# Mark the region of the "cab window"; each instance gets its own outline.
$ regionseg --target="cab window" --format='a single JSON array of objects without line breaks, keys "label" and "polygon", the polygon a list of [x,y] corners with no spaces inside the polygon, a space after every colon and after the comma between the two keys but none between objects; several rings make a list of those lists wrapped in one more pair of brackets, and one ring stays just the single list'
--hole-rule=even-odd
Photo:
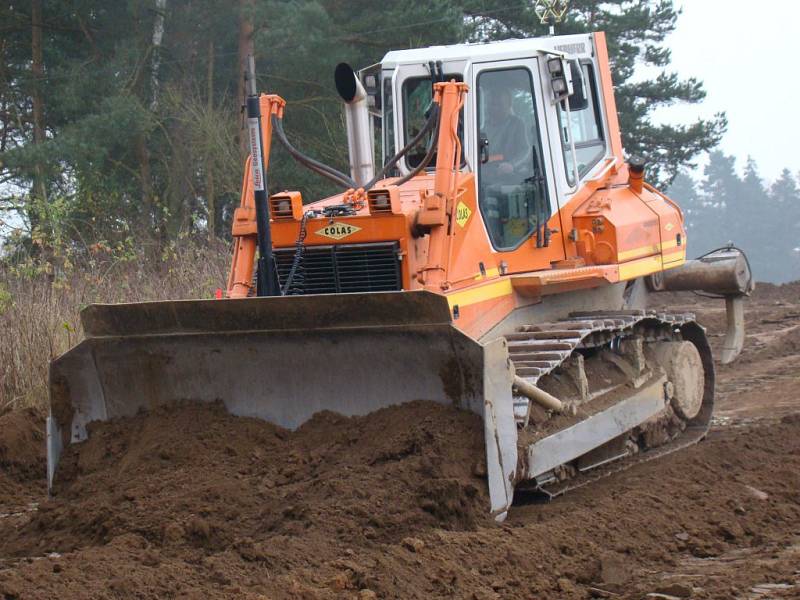
[{"label": "cab window", "polygon": [[558,108],[561,138],[567,180],[571,186],[575,184],[575,171],[570,141],[570,136],[574,137],[575,154],[577,159],[578,171],[580,178],[588,172],[605,156],[606,146],[603,131],[595,75],[590,64],[581,65],[587,103],[581,110],[571,110],[568,117],[562,101]]},{"label": "cab window", "polygon": [[[403,113],[404,122],[403,126],[404,144],[415,137],[427,122],[432,104],[432,85],[430,77],[414,77],[404,80],[402,87]],[[422,161],[428,150],[432,134],[428,133],[417,146],[410,150],[406,157],[406,163],[410,169],[417,167]],[[463,145],[463,124],[461,114],[459,118],[458,135]],[[459,81],[464,80],[460,74],[447,74],[444,79]],[[430,163],[431,167],[436,164],[436,156],[435,153]],[[462,155],[462,167],[465,159]]]},{"label": "cab window", "polygon": [[383,133],[383,152],[382,161],[376,161],[375,164],[385,164],[395,153],[394,126],[394,113],[392,87],[392,71],[386,71],[383,75],[383,88],[382,105],[383,111],[382,115]]},{"label": "cab window", "polygon": [[509,250],[517,247],[532,234],[541,235],[550,213],[542,160],[542,153],[531,72],[524,66],[480,72],[477,79],[477,91],[479,146],[478,174],[479,186],[479,206],[492,243],[496,249]]}]

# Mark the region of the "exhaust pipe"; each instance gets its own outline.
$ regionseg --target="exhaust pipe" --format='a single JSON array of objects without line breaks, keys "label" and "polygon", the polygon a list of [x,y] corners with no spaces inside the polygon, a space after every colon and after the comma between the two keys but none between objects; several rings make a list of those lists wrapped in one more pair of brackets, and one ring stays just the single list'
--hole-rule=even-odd
[{"label": "exhaust pipe", "polygon": [[334,78],[337,91],[345,104],[345,113],[351,176],[359,186],[363,186],[374,177],[374,162],[366,92],[353,69],[346,63],[341,63],[336,67]]}]

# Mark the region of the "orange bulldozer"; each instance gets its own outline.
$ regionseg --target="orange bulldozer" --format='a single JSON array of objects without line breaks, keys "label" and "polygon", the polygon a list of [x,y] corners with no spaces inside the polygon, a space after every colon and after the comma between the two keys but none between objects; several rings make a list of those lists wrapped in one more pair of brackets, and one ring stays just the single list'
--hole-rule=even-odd
[{"label": "orange bulldozer", "polygon": [[[486,468],[492,515],[504,519],[519,486],[554,496],[605,474],[696,442],[707,433],[714,403],[714,363],[705,333],[692,314],[648,311],[650,295],[669,290],[701,290],[726,299],[729,323],[720,360],[730,363],[741,350],[744,337],[742,299],[753,287],[745,255],[732,248],[687,261],[684,215],[676,202],[646,183],[646,162],[636,157],[624,159],[604,33],[391,51],[380,62],[357,73],[343,63],[336,68],[335,83],[345,105],[350,172],[345,174],[308,156],[292,145],[283,128],[285,101],[277,95],[257,95],[252,74],[247,109],[251,156],[246,165],[241,203],[234,213],[232,265],[224,299],[88,306],[81,315],[87,339],[51,363],[48,456],[51,483],[63,448],[86,439],[89,422],[128,416],[174,400],[222,401],[232,414],[257,417],[293,430],[321,409],[359,416],[386,406],[422,399],[451,404],[482,416],[485,432]],[[267,192],[270,146],[277,141],[302,165],[340,186],[342,193],[323,199],[304,199],[299,191]]]}]

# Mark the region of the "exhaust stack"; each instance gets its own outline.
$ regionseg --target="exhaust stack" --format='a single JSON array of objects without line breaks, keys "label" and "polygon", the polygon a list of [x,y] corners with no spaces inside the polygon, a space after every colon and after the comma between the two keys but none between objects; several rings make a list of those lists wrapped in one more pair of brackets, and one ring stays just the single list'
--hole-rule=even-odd
[{"label": "exhaust stack", "polygon": [[353,69],[346,63],[341,63],[336,67],[334,77],[337,91],[345,103],[345,112],[351,176],[361,187],[374,177],[374,163],[366,92]]}]

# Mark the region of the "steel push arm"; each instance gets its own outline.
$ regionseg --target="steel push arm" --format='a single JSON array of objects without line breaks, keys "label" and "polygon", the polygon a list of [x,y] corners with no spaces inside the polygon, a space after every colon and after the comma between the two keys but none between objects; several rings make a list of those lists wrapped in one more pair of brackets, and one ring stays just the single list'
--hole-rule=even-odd
[{"label": "steel push arm", "polygon": [[[272,134],[272,115],[282,117],[286,102],[278,95],[257,95],[251,66],[247,104],[248,134],[251,153],[246,163],[240,205],[234,212],[232,234],[234,241],[232,264],[227,286],[227,296],[231,298],[244,298],[253,294],[253,278],[256,248],[259,252],[257,294],[273,296],[281,294],[273,257],[269,221],[268,193],[266,176],[269,163]],[[262,119],[262,115],[268,115],[267,119]]]}]

